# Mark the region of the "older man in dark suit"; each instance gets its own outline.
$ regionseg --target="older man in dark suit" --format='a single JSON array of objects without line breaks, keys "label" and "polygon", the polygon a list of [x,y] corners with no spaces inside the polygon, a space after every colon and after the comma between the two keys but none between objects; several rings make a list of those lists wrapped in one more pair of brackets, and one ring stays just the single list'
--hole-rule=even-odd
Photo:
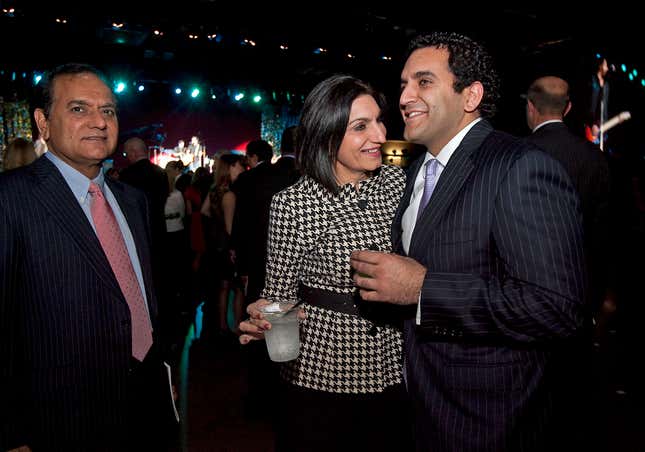
[{"label": "older man in dark suit", "polygon": [[150,269],[148,211],[143,192],[102,177],[101,164],[116,148],[118,132],[116,102],[107,83],[94,67],[70,63],[55,69],[42,84],[44,102],[34,115],[39,130],[50,151],[31,165],[0,175],[0,378],[3,394],[0,406],[0,449],[64,451],[113,450],[163,450],[169,446],[165,436],[175,425],[168,381],[155,344],[156,305]]},{"label": "older man in dark suit", "polygon": [[609,241],[608,233],[609,185],[610,176],[607,161],[598,147],[570,132],[564,121],[572,106],[569,96],[569,87],[567,82],[559,77],[545,76],[537,79],[532,83],[526,95],[526,121],[533,133],[525,139],[531,143],[535,144],[561,163],[570,177],[580,198],[584,229],[584,240],[590,284],[589,305],[592,315],[597,313],[605,297],[607,283],[608,269],[607,245]]},{"label": "older man in dark suit", "polygon": [[400,109],[405,123],[405,139],[425,145],[429,151],[409,167],[408,184],[393,224],[393,242],[399,255],[360,250],[352,253],[352,264],[357,270],[354,279],[365,302],[387,302],[416,306],[416,315],[406,321],[404,352],[406,385],[415,409],[417,450],[427,451],[547,451],[557,438],[551,417],[558,401],[553,399],[553,386],[564,370],[552,367],[561,344],[577,334],[581,326],[584,283],[581,222],[577,212],[578,198],[563,168],[545,153],[517,138],[495,131],[486,119],[494,114],[498,81],[487,52],[476,42],[455,33],[434,33],[414,38],[401,77]]}]

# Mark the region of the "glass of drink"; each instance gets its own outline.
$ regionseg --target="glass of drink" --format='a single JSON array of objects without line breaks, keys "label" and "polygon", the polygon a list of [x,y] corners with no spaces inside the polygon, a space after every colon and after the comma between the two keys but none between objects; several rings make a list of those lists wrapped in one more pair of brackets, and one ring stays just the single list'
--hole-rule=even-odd
[{"label": "glass of drink", "polygon": [[298,309],[290,309],[294,305],[288,304],[273,303],[264,307],[262,311],[266,320],[271,323],[271,328],[264,333],[266,343],[270,359],[276,362],[284,362],[293,360],[298,357],[300,348],[299,323],[297,315]]}]

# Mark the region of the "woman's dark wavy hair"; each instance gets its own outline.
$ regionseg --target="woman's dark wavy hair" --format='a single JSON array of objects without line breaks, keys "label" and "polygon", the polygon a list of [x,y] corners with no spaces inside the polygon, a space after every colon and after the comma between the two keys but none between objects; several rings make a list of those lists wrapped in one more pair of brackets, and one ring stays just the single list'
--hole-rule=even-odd
[{"label": "woman's dark wavy hair", "polygon": [[45,74],[42,81],[39,85],[40,89],[37,95],[37,106],[43,109],[46,118],[50,116],[53,99],[53,92],[54,82],[57,77],[65,75],[74,75],[84,73],[92,73],[109,86],[109,82],[104,73],[97,68],[91,65],[82,63],[66,63],[55,68]]},{"label": "woman's dark wavy hair", "polygon": [[448,50],[449,56],[449,68],[456,78],[453,87],[455,92],[460,93],[466,87],[477,81],[481,82],[484,88],[483,98],[478,108],[482,117],[487,118],[494,116],[499,98],[499,79],[490,55],[480,44],[465,36],[452,32],[433,32],[421,34],[412,39],[408,47],[406,58],[415,50],[428,47],[435,47]]},{"label": "woman's dark wavy hair", "polygon": [[362,95],[372,96],[383,112],[386,104],[384,96],[372,88],[369,84],[350,75],[334,75],[321,82],[310,92],[305,101],[297,131],[297,154],[298,164],[303,174],[310,177],[335,194],[339,192],[334,168],[339,149],[348,125],[352,103],[358,97]]}]

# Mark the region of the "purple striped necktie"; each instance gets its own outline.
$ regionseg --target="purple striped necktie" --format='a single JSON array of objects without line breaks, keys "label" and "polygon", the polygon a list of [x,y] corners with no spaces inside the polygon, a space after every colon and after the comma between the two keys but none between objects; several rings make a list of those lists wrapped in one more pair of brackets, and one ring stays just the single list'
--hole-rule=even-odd
[{"label": "purple striped necktie", "polygon": [[417,216],[417,220],[419,219],[428,203],[434,190],[436,184],[437,176],[437,168],[440,163],[437,159],[433,158],[425,162],[425,174],[424,189],[422,197],[419,206]]}]

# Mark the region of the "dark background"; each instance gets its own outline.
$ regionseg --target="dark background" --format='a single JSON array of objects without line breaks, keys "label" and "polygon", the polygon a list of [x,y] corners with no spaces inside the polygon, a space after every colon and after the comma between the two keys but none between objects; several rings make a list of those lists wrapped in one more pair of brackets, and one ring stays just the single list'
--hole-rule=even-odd
[{"label": "dark background", "polygon": [[[582,113],[597,52],[608,58],[618,69],[613,75],[610,115],[628,109],[634,118],[611,131],[615,148],[639,160],[645,153],[637,134],[643,114],[645,62],[637,14],[625,8],[607,4],[595,9],[589,4],[577,6],[554,2],[526,5],[496,5],[438,4],[434,2],[391,2],[376,6],[374,2],[278,2],[258,4],[243,1],[189,0],[169,3],[119,0],[107,2],[69,2],[0,1],[3,9],[15,7],[14,16],[0,15],[0,71],[0,94],[7,99],[31,96],[30,74],[67,61],[87,61],[105,70],[112,77],[147,83],[144,93],[135,93],[135,85],[121,99],[121,133],[126,134],[163,124],[167,147],[196,133],[211,137],[211,148],[233,148],[236,144],[259,136],[260,107],[247,102],[238,105],[229,99],[236,88],[254,87],[262,92],[265,100],[296,114],[304,98],[313,85],[333,72],[351,73],[367,80],[386,93],[392,108],[386,119],[389,139],[401,139],[402,125],[397,110],[399,75],[407,40],[419,31],[446,30],[462,32],[484,43],[495,57],[502,79],[502,101],[494,125],[519,136],[528,133],[524,120],[524,102],[519,96],[536,76],[554,74],[570,80],[574,107],[567,121],[577,132],[582,133]],[[172,94],[174,85],[200,84],[203,93],[199,101]],[[640,72],[633,82],[619,70],[622,63]],[[253,39],[256,47],[241,45],[242,39]],[[327,48],[326,54],[313,54],[316,47]],[[124,23],[122,30],[113,29],[112,22]],[[218,33],[217,40],[209,41],[205,35]],[[165,33],[160,38],[152,33],[157,28]],[[56,23],[56,17],[68,19],[66,24]],[[13,72],[19,73],[17,82],[9,79]],[[278,47],[285,42],[290,47],[285,52]],[[197,40],[188,39],[188,33],[200,36]],[[19,80],[22,73],[28,74],[24,81]]]}]

